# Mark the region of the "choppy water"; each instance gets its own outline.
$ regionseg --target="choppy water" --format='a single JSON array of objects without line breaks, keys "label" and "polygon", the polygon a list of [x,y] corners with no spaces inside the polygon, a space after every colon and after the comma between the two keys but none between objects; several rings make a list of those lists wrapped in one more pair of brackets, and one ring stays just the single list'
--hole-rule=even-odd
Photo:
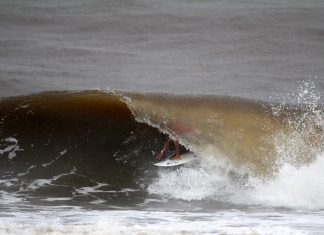
[{"label": "choppy water", "polygon": [[267,99],[274,93],[283,94],[298,81],[310,78],[319,77],[322,82],[324,72],[323,63],[323,2],[316,0],[303,1],[291,0],[267,0],[243,2],[236,0],[199,1],[185,0],[170,1],[142,0],[131,1],[127,0],[115,1],[109,0],[79,1],[73,0],[68,3],[62,0],[50,1],[18,1],[2,0],[0,12],[0,54],[0,66],[1,71],[0,84],[1,94],[8,96],[40,91],[55,90],[106,88],[142,92],[188,93],[239,96],[248,98]]},{"label": "choppy water", "polygon": [[[125,1],[0,1],[0,8],[0,182],[0,234],[322,234],[324,230],[323,142],[324,138],[323,79],[323,36],[324,4],[320,1],[204,1]],[[183,149],[193,150],[199,157],[196,162],[179,167],[163,169],[152,166],[168,135],[179,140]],[[186,132],[174,133],[174,126],[185,126]]]}]

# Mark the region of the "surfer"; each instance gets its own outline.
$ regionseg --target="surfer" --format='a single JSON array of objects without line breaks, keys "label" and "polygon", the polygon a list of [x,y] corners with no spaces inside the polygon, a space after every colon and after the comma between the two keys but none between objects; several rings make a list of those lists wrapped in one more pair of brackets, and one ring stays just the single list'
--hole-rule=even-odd
[{"label": "surfer", "polygon": [[[157,157],[156,159],[160,160],[161,159],[165,156],[166,151],[168,148],[170,144],[170,142],[173,142],[175,150],[175,155],[169,159],[172,160],[179,160],[181,159],[180,154],[180,149],[179,142],[176,140],[174,140],[169,137],[168,137],[160,153]],[[176,122],[171,129],[171,132],[176,136],[180,136],[178,135],[183,134],[189,132],[190,130],[189,126],[183,123],[177,122]]]},{"label": "surfer", "polygon": [[168,148],[170,144],[170,142],[173,142],[175,148],[175,152],[176,152],[175,156],[171,157],[170,160],[180,160],[180,153],[179,142],[177,141],[172,140],[169,136],[165,143],[163,147],[163,148],[160,153],[157,157],[156,159],[160,160],[161,159],[164,157],[165,153]]}]

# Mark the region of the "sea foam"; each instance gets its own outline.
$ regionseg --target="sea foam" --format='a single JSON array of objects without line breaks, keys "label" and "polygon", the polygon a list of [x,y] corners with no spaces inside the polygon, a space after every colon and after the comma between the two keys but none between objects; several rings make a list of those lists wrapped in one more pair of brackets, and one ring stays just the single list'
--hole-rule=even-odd
[{"label": "sea foam", "polygon": [[238,202],[243,202],[249,204],[257,204],[280,207],[286,207],[295,209],[312,210],[319,210],[324,209],[324,200],[323,202],[324,194],[324,154],[320,154],[315,161],[307,165],[299,167],[292,166],[288,164],[284,165],[280,170],[278,175],[273,179],[266,182],[263,182],[256,180],[252,189],[246,190],[243,198],[242,195],[237,195],[232,198],[233,201]]}]

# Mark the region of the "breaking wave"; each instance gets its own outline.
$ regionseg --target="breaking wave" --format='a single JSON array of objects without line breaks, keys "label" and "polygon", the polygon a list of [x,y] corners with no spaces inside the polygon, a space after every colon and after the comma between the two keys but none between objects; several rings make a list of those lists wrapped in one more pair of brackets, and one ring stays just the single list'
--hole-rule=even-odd
[{"label": "breaking wave", "polygon": [[[213,200],[241,204],[256,204],[311,209],[324,209],[324,204],[317,198],[323,198],[323,157],[323,107],[318,104],[318,95],[313,84],[305,83],[290,102],[278,103],[270,103],[226,97],[202,96],[181,96],[162,94],[137,94],[94,91],[74,92],[53,92],[3,99],[0,104],[0,174],[0,197],[10,203],[25,201],[40,203],[40,198],[47,203],[70,203],[77,201],[114,207],[131,205],[142,202],[148,195],[186,200]],[[199,156],[199,160],[183,167],[164,169],[154,168],[155,157],[168,136],[180,142],[183,147],[195,152]]]}]

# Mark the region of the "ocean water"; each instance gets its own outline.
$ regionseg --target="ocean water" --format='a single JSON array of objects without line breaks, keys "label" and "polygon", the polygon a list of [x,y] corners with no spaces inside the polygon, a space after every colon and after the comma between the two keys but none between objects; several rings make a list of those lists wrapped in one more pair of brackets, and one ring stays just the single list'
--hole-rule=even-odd
[{"label": "ocean water", "polygon": [[[324,1],[274,0],[245,1],[231,0],[182,0],[164,1],[148,0],[40,1],[36,0],[16,1],[2,0],[0,6],[0,234],[245,234],[324,234],[324,108],[323,104],[324,78]],[[165,141],[169,137],[180,142],[182,150],[191,150],[197,154],[197,160],[178,167],[160,168],[153,165]],[[175,131],[175,127],[181,127],[181,132]]]}]

